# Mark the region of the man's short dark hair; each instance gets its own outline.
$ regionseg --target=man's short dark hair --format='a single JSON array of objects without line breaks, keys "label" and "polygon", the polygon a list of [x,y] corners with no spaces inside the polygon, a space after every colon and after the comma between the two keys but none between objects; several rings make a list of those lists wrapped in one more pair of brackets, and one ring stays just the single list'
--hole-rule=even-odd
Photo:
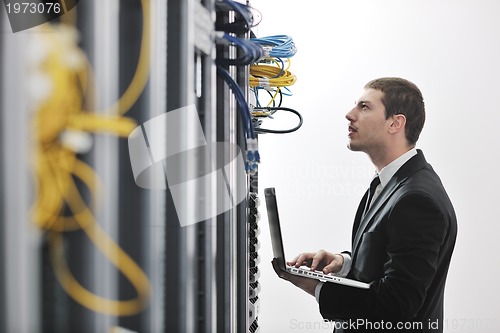
[{"label": "man's short dark hair", "polygon": [[369,88],[379,90],[383,93],[382,101],[385,107],[386,119],[394,115],[401,114],[406,117],[405,135],[408,142],[412,145],[416,143],[423,128],[425,121],[425,108],[423,98],[421,92],[417,86],[411,82],[402,78],[389,77],[372,80],[366,84],[364,88]]}]

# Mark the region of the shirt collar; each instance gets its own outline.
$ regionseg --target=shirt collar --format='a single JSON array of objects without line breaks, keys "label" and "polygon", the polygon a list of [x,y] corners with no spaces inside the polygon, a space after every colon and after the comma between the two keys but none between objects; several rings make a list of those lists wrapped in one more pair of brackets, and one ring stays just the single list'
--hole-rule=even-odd
[{"label": "shirt collar", "polygon": [[416,148],[412,148],[412,149],[402,155],[386,166],[380,171],[378,175],[380,179],[382,188],[386,186],[386,185],[393,176],[400,168],[402,166],[410,159],[417,154]]}]

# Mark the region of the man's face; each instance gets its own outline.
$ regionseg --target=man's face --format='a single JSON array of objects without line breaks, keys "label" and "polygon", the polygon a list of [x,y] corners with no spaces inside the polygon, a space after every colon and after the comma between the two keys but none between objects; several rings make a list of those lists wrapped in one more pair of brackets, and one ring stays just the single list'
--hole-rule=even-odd
[{"label": "man's face", "polygon": [[380,90],[370,89],[364,89],[361,95],[355,103],[355,107],[346,114],[346,117],[349,122],[348,133],[349,140],[348,144],[348,148],[353,151],[362,151],[369,154],[375,154],[382,151],[387,143],[387,135],[390,122],[385,118],[385,108],[382,101],[383,94]]}]

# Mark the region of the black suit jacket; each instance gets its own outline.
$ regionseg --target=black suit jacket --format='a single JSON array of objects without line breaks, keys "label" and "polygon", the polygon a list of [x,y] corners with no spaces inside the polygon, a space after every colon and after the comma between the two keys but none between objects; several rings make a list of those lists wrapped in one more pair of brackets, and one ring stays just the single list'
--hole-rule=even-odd
[{"label": "black suit jacket", "polygon": [[367,199],[367,194],[363,197],[357,212],[353,229],[352,252],[352,266],[348,277],[370,283],[370,289],[359,289],[331,283],[324,283],[319,298],[320,312],[325,319],[336,320],[336,332],[443,332],[443,301],[446,278],[457,234],[457,225],[455,213],[451,202],[438,176],[426,161],[422,152],[418,150],[416,154],[399,169],[373,203],[363,220],[361,215]]}]

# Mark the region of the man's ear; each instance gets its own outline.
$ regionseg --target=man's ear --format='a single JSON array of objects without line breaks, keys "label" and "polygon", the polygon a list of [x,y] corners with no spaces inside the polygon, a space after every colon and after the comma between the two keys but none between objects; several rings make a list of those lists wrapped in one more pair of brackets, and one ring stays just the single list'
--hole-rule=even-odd
[{"label": "man's ear", "polygon": [[401,114],[397,114],[390,117],[392,118],[392,122],[389,128],[389,133],[394,134],[405,130],[406,120],[406,119],[405,115]]}]

